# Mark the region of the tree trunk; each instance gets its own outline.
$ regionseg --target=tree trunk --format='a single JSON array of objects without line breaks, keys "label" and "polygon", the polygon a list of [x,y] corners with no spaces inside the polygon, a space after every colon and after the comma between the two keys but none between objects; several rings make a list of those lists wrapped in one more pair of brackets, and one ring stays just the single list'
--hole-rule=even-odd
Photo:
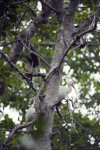
[{"label": "tree trunk", "polygon": [[52,133],[52,129],[54,117],[54,109],[49,109],[47,113],[47,110],[44,115],[44,117],[46,120],[46,122],[43,128],[43,134],[37,139],[36,144],[36,150],[51,150],[51,143],[50,134]]},{"label": "tree trunk", "polygon": [[[54,108],[52,108],[56,103],[58,100],[58,90],[60,82],[60,80],[63,68],[63,62],[59,70],[58,71],[54,71],[53,73],[50,77],[47,82],[47,84],[44,95],[45,95],[45,99],[44,99],[42,104],[41,109],[43,112],[46,119],[46,124],[44,128],[44,132],[42,136],[38,141],[36,150],[51,150],[51,144],[50,135],[52,132],[53,123],[54,117]],[[52,70],[59,65],[59,63],[63,57],[65,50],[68,46],[70,43],[72,39],[72,35],[74,32],[73,20],[73,16],[75,12],[79,1],[74,0],[74,1],[71,2],[69,6],[69,10],[67,11],[64,9],[63,0],[61,5],[61,1],[59,2],[58,0],[59,5],[57,7],[58,11],[60,10],[60,13],[57,14],[58,19],[59,23],[59,31],[57,39],[55,46],[54,54],[52,59],[51,66],[50,72]],[[55,6],[56,8],[56,5],[54,5]]]}]

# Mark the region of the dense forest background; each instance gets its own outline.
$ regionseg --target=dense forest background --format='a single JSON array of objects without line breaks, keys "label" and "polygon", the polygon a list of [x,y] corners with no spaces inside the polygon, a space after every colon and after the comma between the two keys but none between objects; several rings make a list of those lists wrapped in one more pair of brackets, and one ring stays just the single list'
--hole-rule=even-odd
[{"label": "dense forest background", "polygon": [[[49,72],[49,68],[48,64],[51,64],[52,58],[54,54],[54,50],[56,41],[59,31],[59,23],[57,18],[55,9],[51,7],[48,1],[28,0],[19,1],[11,0],[1,0],[0,3],[0,70],[0,145],[2,145],[7,138],[11,131],[17,124],[21,124],[25,123],[25,117],[26,111],[32,104],[36,96],[36,94],[32,88],[31,84],[29,84],[23,75],[26,75],[28,70],[33,72],[32,82],[35,88],[39,90],[44,78],[43,75]],[[100,122],[99,124],[100,116],[100,20],[99,15],[95,27],[90,31],[85,34],[79,39],[77,39],[73,46],[70,49],[71,53],[64,59],[64,67],[61,79],[60,84],[66,86],[68,78],[71,78],[76,86],[77,92],[77,96],[74,91],[69,97],[73,100],[74,104],[73,115],[74,122],[77,133],[73,128],[71,131],[71,125],[69,121],[69,116],[65,115],[62,119],[55,110],[53,127],[53,131],[52,144],[52,150],[88,150],[98,150],[100,147]],[[36,27],[33,28],[30,39],[30,43],[34,45],[37,50],[39,55],[49,63],[45,63],[40,57],[39,65],[35,68],[32,68],[29,64],[21,47],[19,49],[16,53],[16,58],[14,52],[19,41],[20,43],[23,38],[26,32],[32,21],[34,21],[41,12],[47,8],[51,9],[51,13],[48,16],[44,15],[44,19],[39,22],[37,21]],[[90,1],[86,0],[81,0],[77,8],[73,19],[75,28],[77,29],[79,24],[83,22],[88,18],[94,14],[97,8],[97,1],[95,0]],[[29,134],[24,128],[16,131],[16,132],[6,147],[7,150],[11,149],[15,150],[19,149],[24,150],[26,146],[24,143],[27,142],[27,149],[31,149],[30,146],[32,138],[29,139]],[[36,137],[41,133],[42,122],[38,120],[34,125],[34,134]],[[62,114],[68,113],[67,107],[65,103],[64,103],[59,107]],[[94,17],[86,27],[84,31],[91,29],[94,24]],[[66,0],[64,1],[66,8],[70,5],[70,0]],[[8,114],[15,113],[13,118]],[[82,42],[86,44],[78,47],[81,43]],[[98,4],[99,13],[100,15],[100,7]],[[75,35],[73,35],[73,40],[75,39]],[[11,112],[12,108],[15,110]],[[37,129],[35,132],[35,127]],[[18,114],[18,118],[16,117]]]}]

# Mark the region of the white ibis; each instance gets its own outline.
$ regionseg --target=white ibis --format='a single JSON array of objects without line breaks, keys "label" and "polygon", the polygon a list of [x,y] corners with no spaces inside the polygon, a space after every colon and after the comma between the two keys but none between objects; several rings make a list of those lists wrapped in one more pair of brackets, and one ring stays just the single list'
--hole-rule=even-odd
[{"label": "white ibis", "polygon": [[26,120],[26,122],[32,121],[36,112],[35,105],[34,104],[27,110],[25,118]]},{"label": "white ibis", "polygon": [[[58,106],[61,105],[61,101],[66,98],[66,100],[69,100],[69,98],[68,95],[72,91],[72,87],[75,89],[76,92],[76,90],[72,81],[70,80],[68,81],[68,86],[66,87],[66,86],[59,86],[58,99],[60,101],[57,103],[57,105],[56,105],[56,110],[57,110],[57,112],[60,117],[63,117],[62,113],[60,112]],[[69,111],[70,118],[72,120],[72,124],[73,124],[73,117],[72,117],[71,107],[69,101],[67,101],[67,105],[68,105],[68,111]],[[71,86],[73,86],[71,87]]]},{"label": "white ibis", "polygon": [[[74,86],[73,82],[71,80],[68,81],[68,86],[66,87],[65,86],[61,86],[59,87],[58,100],[59,100],[59,102],[61,102],[61,100],[66,98],[66,100],[68,100],[67,102],[68,112],[69,112],[70,121],[71,121],[71,130],[72,130],[72,126],[76,132],[76,133],[78,133],[77,130],[75,129],[75,126],[73,121],[72,111],[71,111],[71,106],[69,101],[69,98],[68,95],[72,91],[72,87],[73,87],[75,90],[76,91],[75,87]],[[56,110],[57,110],[57,112],[60,117],[63,117],[62,113],[59,111],[58,106],[60,105],[58,104],[58,106],[56,106]],[[71,86],[73,86],[71,87]],[[76,92],[77,93],[77,92]],[[73,102],[72,102],[73,103]]]},{"label": "white ibis", "polygon": [[[68,95],[72,91],[72,87],[73,87],[75,90],[76,91],[76,90],[73,83],[71,80],[68,81],[68,86],[66,87],[66,86],[61,86],[59,87],[58,99],[60,102],[62,99],[64,99],[64,98],[68,98]],[[26,112],[26,122],[31,121],[33,119],[36,112],[36,108],[35,108],[35,101],[32,106],[27,110],[27,112]],[[71,86],[73,86],[71,87]]]},{"label": "white ibis", "polygon": [[[70,80],[68,80],[68,86],[67,87],[65,86],[61,86],[59,87],[58,98],[59,102],[60,101],[65,98],[69,96],[68,95],[72,90],[72,86],[75,90],[76,91],[76,89],[72,81]],[[77,93],[78,92],[76,92],[76,93]]]}]

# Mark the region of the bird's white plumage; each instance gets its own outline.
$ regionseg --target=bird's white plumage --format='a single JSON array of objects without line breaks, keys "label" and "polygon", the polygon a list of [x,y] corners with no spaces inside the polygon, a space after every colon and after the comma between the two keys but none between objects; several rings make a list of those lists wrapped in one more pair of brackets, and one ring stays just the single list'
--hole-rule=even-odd
[{"label": "bird's white plumage", "polygon": [[[68,94],[72,91],[72,87],[71,87],[73,83],[72,82],[71,80],[68,80],[67,88],[66,86],[59,86],[58,97],[59,102],[60,101],[65,98],[68,98]],[[27,110],[26,114],[25,118],[26,116],[26,122],[33,120],[34,116],[36,112],[35,105],[35,101],[33,104],[33,106],[32,106]]]},{"label": "bird's white plumage", "polygon": [[72,81],[70,78],[68,81],[68,86],[71,86],[73,82]]},{"label": "bird's white plumage", "polygon": [[67,96],[66,89],[66,87],[64,86],[60,86],[59,88],[58,95],[58,99],[59,101],[63,99]]},{"label": "bird's white plumage", "polygon": [[68,84],[66,88],[66,86],[59,86],[58,97],[58,99],[59,101],[67,97],[68,97],[68,95],[72,90],[72,86],[71,88],[72,84],[72,81],[70,80],[68,80]]}]

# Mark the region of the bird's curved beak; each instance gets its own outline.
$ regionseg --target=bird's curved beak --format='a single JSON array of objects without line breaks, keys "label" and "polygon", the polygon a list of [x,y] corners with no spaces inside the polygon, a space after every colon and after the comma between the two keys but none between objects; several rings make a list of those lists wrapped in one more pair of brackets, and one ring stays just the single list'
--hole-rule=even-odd
[{"label": "bird's curved beak", "polygon": [[73,83],[71,84],[73,85],[71,85],[74,89],[77,95],[77,91]]}]

